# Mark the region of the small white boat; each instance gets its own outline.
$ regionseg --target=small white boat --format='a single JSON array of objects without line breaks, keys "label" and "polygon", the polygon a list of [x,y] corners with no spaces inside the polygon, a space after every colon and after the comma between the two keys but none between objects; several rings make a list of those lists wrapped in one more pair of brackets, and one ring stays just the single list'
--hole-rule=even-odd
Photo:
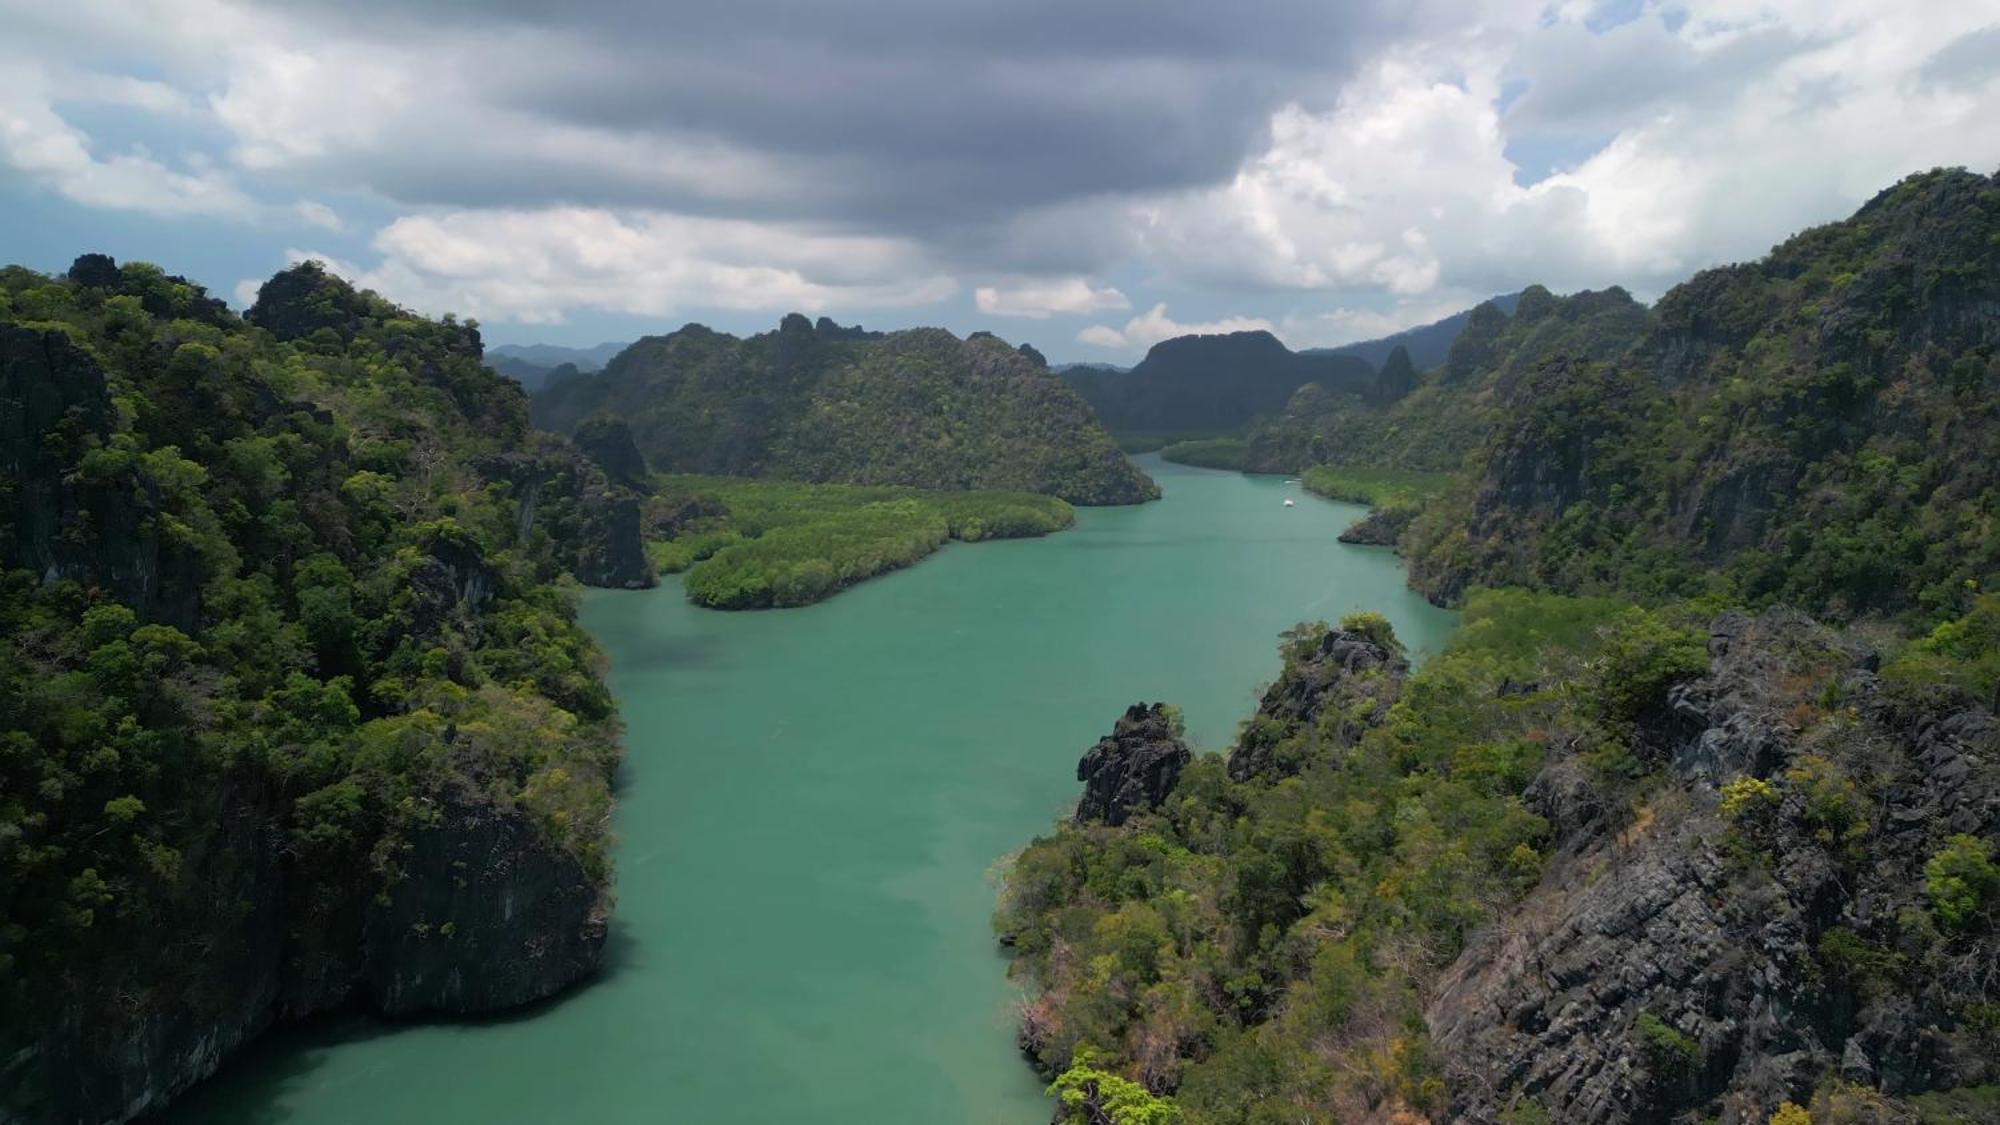
[{"label": "small white boat", "polygon": [[1283,500],[1283,506],[1288,507],[1296,506],[1294,500],[1288,497]]}]

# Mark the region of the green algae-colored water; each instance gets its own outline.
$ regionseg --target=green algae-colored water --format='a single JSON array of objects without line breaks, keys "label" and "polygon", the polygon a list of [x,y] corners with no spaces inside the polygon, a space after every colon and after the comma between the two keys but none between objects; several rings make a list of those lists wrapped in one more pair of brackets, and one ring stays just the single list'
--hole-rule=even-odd
[{"label": "green algae-colored water", "polygon": [[1046,539],[952,546],[921,564],[804,609],[732,615],[691,607],[673,582],[653,591],[592,593],[583,620],[608,653],[629,736],[617,823],[618,909],[606,972],[589,985],[529,1013],[493,1022],[386,1027],[357,1017],[279,1035],[182,1103],[177,1120],[307,1125],[587,1122],[710,1125],[795,1122],[1043,1125],[1050,1109],[1012,1045],[1009,984],[989,929],[995,862],[1049,825],[1075,797],[1074,762],[1132,701],[1178,702],[1199,749],[1223,749],[1277,666],[1276,633],[1295,622],[1369,608],[1383,611],[1414,649],[1435,650],[1454,620],[1405,589],[1400,562],[1386,550],[1339,545],[1334,536],[1362,509],[1321,501],[1278,479],[1182,468],[1143,458],[1166,497],[1143,507],[1081,510],[1076,529]]}]

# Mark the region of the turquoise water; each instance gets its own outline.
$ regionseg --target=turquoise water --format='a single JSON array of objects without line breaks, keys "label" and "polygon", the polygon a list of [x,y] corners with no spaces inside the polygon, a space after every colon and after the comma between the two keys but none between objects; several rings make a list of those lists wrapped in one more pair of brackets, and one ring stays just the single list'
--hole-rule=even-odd
[{"label": "turquoise water", "polygon": [[593,592],[582,616],[613,661],[612,681],[629,729],[618,820],[618,908],[608,969],[592,984],[530,1013],[495,1022],[388,1027],[358,1018],[280,1036],[183,1104],[182,1120],[327,1125],[367,1122],[936,1123],[1044,1124],[1050,1110],[1012,1046],[1011,991],[988,927],[994,863],[1051,824],[1076,793],[1075,761],[1130,702],[1178,702],[1199,748],[1222,749],[1277,666],[1276,633],[1300,620],[1380,609],[1415,649],[1435,649],[1453,620],[1405,589],[1399,560],[1385,550],[1341,545],[1334,538],[1362,509],[1318,500],[1277,479],[1183,468],[1144,458],[1166,497],[1145,507],[1081,510],[1076,529],[1046,539],[959,546],[807,609],[731,615],[688,606],[675,583],[645,592]]}]

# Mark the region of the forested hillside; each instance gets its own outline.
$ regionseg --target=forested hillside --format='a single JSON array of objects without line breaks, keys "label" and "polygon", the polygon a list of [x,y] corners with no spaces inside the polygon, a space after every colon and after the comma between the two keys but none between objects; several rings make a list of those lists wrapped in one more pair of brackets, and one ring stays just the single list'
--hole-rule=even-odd
[{"label": "forested hillside", "polygon": [[1958,170],[1918,175],[1882,193],[1852,218],[1799,234],[1761,261],[1708,271],[1673,289],[1648,311],[1618,289],[1556,298],[1537,286],[1523,292],[1513,318],[1482,305],[1443,364],[1392,405],[1304,386],[1279,418],[1251,433],[1242,463],[1251,470],[1301,472],[1315,465],[1463,472],[1401,541],[1420,590],[1449,603],[1474,585],[1525,585],[1574,592],[1617,590],[1656,597],[1714,593],[1754,604],[1792,604],[1840,617],[1915,609],[1933,617],[1963,609],[1968,591],[1995,582],[2000,543],[1993,449],[1999,448],[2000,192],[1992,178]]},{"label": "forested hillside", "polygon": [[[1415,670],[1381,618],[1302,626],[1284,639],[1284,669],[1227,753],[1187,759],[1117,730],[1080,762],[1085,813],[1027,849],[1010,870],[996,926],[1029,985],[1020,1042],[1056,1085],[1067,1121],[1443,1120],[1485,1122],[1961,1123],[2000,1120],[2000,557],[1993,458],[2000,387],[2000,186],[1990,177],[1947,170],[1910,178],[1844,221],[1798,235],[1761,262],[1702,273],[1647,312],[1616,291],[1560,299],[1530,288],[1512,318],[1484,309],[1419,389],[1397,405],[1307,404],[1263,436],[1264,448],[1326,462],[1307,483],[1390,502],[1422,588],[1465,605],[1464,626],[1446,650]],[[1138,776],[1109,817],[1096,779]]]},{"label": "forested hillside", "polygon": [[1910,610],[1933,618],[1963,611],[1971,592],[2000,585],[2000,206],[2000,182],[1956,169],[1916,176],[1882,193],[1848,220],[1804,232],[1761,261],[1704,272],[1662,297],[1637,345],[1618,358],[1568,348],[1538,357],[1513,390],[1495,386],[1503,410],[1473,454],[1469,472],[1414,528],[1408,542],[1417,585],[1435,597],[1452,598],[1469,586],[1520,583],[1566,590],[1623,589],[1653,595],[1716,591],[1752,602],[1797,605],[1843,617]]},{"label": "forested hillside", "polygon": [[388,1014],[489,1012],[545,997],[596,968],[610,904],[605,834],[619,730],[594,647],[574,623],[571,575],[620,585],[650,584],[634,497],[562,439],[531,435],[522,391],[484,366],[475,325],[422,319],[304,264],[272,278],[244,319],[194,285],[149,265],[86,255],[64,277],[0,270],[0,1053],[0,1118],[118,1119],[159,1105],[269,1026],[354,1001]]},{"label": "forested hillside", "polygon": [[535,423],[563,434],[599,411],[625,420],[646,459],[659,471],[877,485],[904,485],[936,490],[989,489],[1042,493],[1083,504],[1134,503],[1157,497],[1157,488],[1125,458],[1082,400],[1036,357],[982,333],[963,340],[937,328],[874,334],[792,314],[774,331],[743,339],[691,325],[667,336],[642,338],[596,375],[554,382],[533,399]]},{"label": "forested hillside", "polygon": [[1301,387],[1278,417],[1250,432],[1245,465],[1255,471],[1296,473],[1318,464],[1454,472],[1485,438],[1530,373],[1553,357],[1568,355],[1597,361],[1623,355],[1645,330],[1647,311],[1620,288],[1558,297],[1538,285],[1519,294],[1511,317],[1491,301],[1474,308],[1442,364],[1384,394],[1341,393],[1320,384]]}]

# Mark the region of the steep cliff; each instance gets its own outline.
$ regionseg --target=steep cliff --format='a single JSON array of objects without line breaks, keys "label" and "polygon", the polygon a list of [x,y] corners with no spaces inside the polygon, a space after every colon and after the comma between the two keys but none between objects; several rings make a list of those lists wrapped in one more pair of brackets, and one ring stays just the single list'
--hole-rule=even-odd
[{"label": "steep cliff", "polygon": [[1935,710],[1902,706],[1880,688],[1873,653],[1790,611],[1758,616],[1727,615],[1713,625],[1711,672],[1668,693],[1640,743],[1662,775],[1636,816],[1577,798],[1581,764],[1559,748],[1527,790],[1528,800],[1553,826],[1555,854],[1540,884],[1463,953],[1438,981],[1426,1017],[1448,1071],[1452,1120],[1490,1121],[1530,1103],[1553,1120],[1662,1121],[1702,1107],[1724,1122],[1763,1122],[1782,1101],[1804,1102],[1827,1079],[1901,1096],[2000,1081],[1991,1006],[2000,941],[1986,918],[1966,925],[1936,912],[1938,858],[1960,841],[2000,837],[2000,725],[1985,707]]},{"label": "steep cliff", "polygon": [[1151,810],[1163,800],[1192,756],[1179,732],[1177,721],[1168,709],[1157,703],[1132,705],[1116,723],[1112,732],[1093,746],[1078,763],[1077,780],[1086,784],[1075,815],[1078,822],[1099,821],[1114,826],[1122,824],[1136,812]]},{"label": "steep cliff", "polygon": [[618,730],[594,651],[554,583],[564,572],[617,585],[651,581],[638,538],[638,504],[566,441],[531,436],[521,391],[483,366],[475,327],[422,319],[306,265],[274,277],[245,322],[190,283],[148,266],[86,255],[67,278],[0,270],[0,871],[0,1118],[25,1121],[120,1120],[158,1108],[270,1026],[351,1002],[396,1015],[485,1013],[549,995],[595,970],[610,898],[604,835]]},{"label": "steep cliff", "polygon": [[[1265,690],[1254,718],[1242,728],[1228,759],[1228,774],[1237,782],[1256,777],[1272,780],[1293,775],[1325,756],[1352,748],[1366,731],[1380,724],[1398,697],[1409,667],[1406,657],[1377,618],[1356,618],[1354,628],[1328,629],[1314,639],[1312,630],[1292,640],[1280,677]],[[1310,733],[1303,740],[1294,737],[1302,729]]]},{"label": "steep cliff", "polygon": [[645,588],[658,581],[645,550],[644,512],[651,498],[641,472],[634,486],[610,479],[598,463],[563,438],[537,433],[523,442],[523,448],[479,459],[477,469],[488,480],[510,485],[517,503],[516,539],[538,556],[544,556],[585,584],[613,588]]}]

